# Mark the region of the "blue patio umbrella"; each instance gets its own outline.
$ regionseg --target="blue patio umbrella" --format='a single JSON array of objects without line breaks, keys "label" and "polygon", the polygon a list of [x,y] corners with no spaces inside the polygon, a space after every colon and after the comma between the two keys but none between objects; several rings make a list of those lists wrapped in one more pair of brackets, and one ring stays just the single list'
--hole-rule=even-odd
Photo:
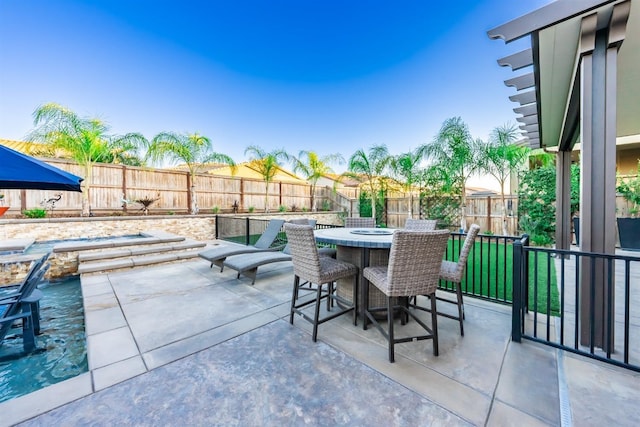
[{"label": "blue patio umbrella", "polygon": [[0,189],[31,189],[46,190],[81,191],[80,182],[84,179],[82,178],[21,153],[0,144]]}]

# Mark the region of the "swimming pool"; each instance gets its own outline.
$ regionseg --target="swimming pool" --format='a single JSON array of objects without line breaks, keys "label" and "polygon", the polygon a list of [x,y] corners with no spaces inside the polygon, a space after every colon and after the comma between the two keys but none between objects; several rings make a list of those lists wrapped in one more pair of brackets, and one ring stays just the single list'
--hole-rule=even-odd
[{"label": "swimming pool", "polygon": [[[27,356],[18,357],[22,351],[22,338],[6,339],[0,349],[0,403],[76,376],[88,371],[88,366],[82,297],[79,276],[72,276],[60,281],[41,284],[39,288],[44,295],[41,301],[41,335],[37,336],[36,345],[43,350]],[[19,327],[16,331],[22,331]]]}]

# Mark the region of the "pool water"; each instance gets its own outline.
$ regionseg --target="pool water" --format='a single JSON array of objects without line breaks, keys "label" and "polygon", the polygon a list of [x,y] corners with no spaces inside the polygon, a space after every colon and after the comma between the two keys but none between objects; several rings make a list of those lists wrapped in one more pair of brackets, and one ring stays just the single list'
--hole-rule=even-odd
[{"label": "pool water", "polygon": [[[30,355],[22,355],[22,338],[10,338],[14,331],[10,331],[0,349],[0,402],[24,395],[45,387],[73,377],[88,371],[88,367],[82,298],[79,276],[73,276],[60,281],[40,284],[39,288],[44,295],[40,303],[41,323],[41,335],[36,337],[36,344],[40,351]],[[21,328],[16,328],[14,332],[21,333]]]}]

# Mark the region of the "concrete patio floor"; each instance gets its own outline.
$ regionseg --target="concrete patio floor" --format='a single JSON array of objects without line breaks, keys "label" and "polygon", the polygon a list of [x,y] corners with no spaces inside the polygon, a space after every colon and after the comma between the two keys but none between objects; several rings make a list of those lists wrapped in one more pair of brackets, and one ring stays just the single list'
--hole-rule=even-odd
[{"label": "concrete patio floor", "polygon": [[[350,317],[345,315],[320,326],[318,343],[311,341],[310,325],[298,316],[293,327],[287,322],[293,272],[290,261],[261,267],[254,287],[247,278],[236,279],[234,271],[219,272],[202,260],[82,277],[90,372],[0,405],[0,425],[197,425],[279,426],[284,425],[480,425],[494,426],[599,425],[636,426],[640,417],[640,380],[638,374],[530,342],[510,342],[511,308],[466,297],[465,337],[460,336],[457,321],[439,317],[440,357],[433,357],[431,341],[410,342],[396,347],[396,364],[388,363],[386,343],[378,330],[352,326]],[[398,332],[416,326],[411,323]]]}]

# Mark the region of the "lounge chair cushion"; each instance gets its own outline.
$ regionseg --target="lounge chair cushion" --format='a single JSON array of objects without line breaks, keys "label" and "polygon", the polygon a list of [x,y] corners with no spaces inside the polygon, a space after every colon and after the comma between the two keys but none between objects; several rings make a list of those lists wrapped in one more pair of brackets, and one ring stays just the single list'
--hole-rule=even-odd
[{"label": "lounge chair cushion", "polygon": [[253,246],[248,246],[232,244],[226,244],[210,249],[208,249],[199,253],[199,257],[203,258],[211,262],[223,260],[227,257],[240,254],[256,252],[264,252],[264,249],[257,248]]}]

